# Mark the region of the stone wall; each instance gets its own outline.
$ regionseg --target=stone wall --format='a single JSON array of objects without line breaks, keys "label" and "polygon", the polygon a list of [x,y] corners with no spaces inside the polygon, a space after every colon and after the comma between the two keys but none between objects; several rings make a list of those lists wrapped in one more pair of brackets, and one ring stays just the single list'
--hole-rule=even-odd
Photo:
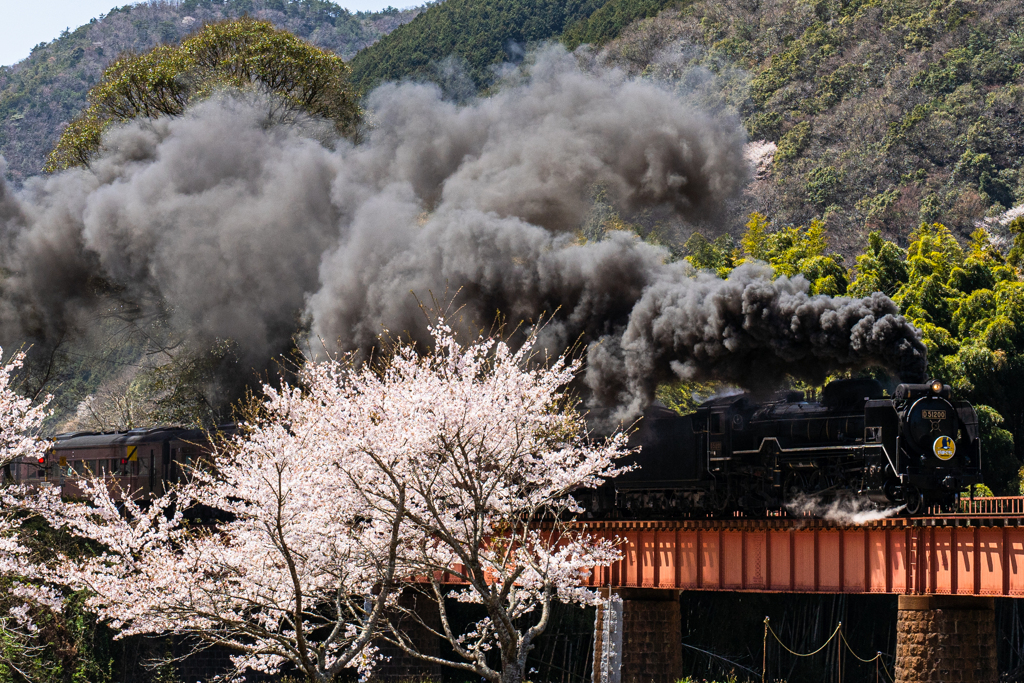
[{"label": "stone wall", "polygon": [[994,599],[956,596],[900,596],[898,608],[896,674],[896,683],[995,683],[998,679],[996,653],[996,639]]}]

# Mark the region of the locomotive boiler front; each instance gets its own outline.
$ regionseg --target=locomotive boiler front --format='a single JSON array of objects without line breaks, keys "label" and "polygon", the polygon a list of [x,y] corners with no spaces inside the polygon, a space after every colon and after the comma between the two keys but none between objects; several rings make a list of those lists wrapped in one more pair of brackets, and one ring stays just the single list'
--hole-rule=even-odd
[{"label": "locomotive boiler front", "polygon": [[911,507],[919,491],[947,491],[947,497],[953,497],[966,485],[980,482],[980,444],[977,415],[973,407],[967,402],[953,400],[950,387],[937,380],[922,384],[902,384],[897,387],[893,400],[893,406],[898,414],[902,485],[907,489],[906,499]]}]

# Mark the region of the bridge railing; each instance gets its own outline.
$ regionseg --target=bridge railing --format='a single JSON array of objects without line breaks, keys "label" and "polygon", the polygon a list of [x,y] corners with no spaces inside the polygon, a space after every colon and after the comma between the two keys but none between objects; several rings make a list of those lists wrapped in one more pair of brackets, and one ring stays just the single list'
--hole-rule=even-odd
[{"label": "bridge railing", "polygon": [[963,514],[996,515],[1019,515],[1024,514],[1024,496],[1004,496],[1002,497],[977,497],[973,499],[965,498],[960,498],[958,513]]}]

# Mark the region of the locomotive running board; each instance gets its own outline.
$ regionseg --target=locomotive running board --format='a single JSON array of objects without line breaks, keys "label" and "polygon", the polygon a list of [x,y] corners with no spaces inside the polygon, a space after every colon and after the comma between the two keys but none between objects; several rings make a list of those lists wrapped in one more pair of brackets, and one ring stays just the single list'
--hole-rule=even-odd
[{"label": "locomotive running board", "polygon": [[868,449],[881,448],[882,452],[888,457],[883,445],[879,444],[870,446],[865,444],[844,445],[836,446],[804,447],[784,448],[779,445],[777,438],[773,437],[767,437],[762,440],[760,448],[756,449],[733,450],[733,454],[757,454],[762,452],[766,443],[774,442],[780,453],[790,453],[811,452],[841,450],[846,451],[862,451]]}]

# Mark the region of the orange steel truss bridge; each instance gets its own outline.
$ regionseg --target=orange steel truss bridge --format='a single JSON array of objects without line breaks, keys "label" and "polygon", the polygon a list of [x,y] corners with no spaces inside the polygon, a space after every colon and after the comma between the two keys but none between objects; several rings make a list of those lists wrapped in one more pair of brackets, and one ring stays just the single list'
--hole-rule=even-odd
[{"label": "orange steel truss bridge", "polygon": [[586,524],[594,536],[620,539],[623,559],[609,566],[596,567],[587,585],[594,587],[769,592],[948,595],[1024,597],[1024,497],[963,499],[959,512],[914,518],[894,517],[857,525],[843,525],[812,519],[792,518],[655,521],[603,521]]}]

